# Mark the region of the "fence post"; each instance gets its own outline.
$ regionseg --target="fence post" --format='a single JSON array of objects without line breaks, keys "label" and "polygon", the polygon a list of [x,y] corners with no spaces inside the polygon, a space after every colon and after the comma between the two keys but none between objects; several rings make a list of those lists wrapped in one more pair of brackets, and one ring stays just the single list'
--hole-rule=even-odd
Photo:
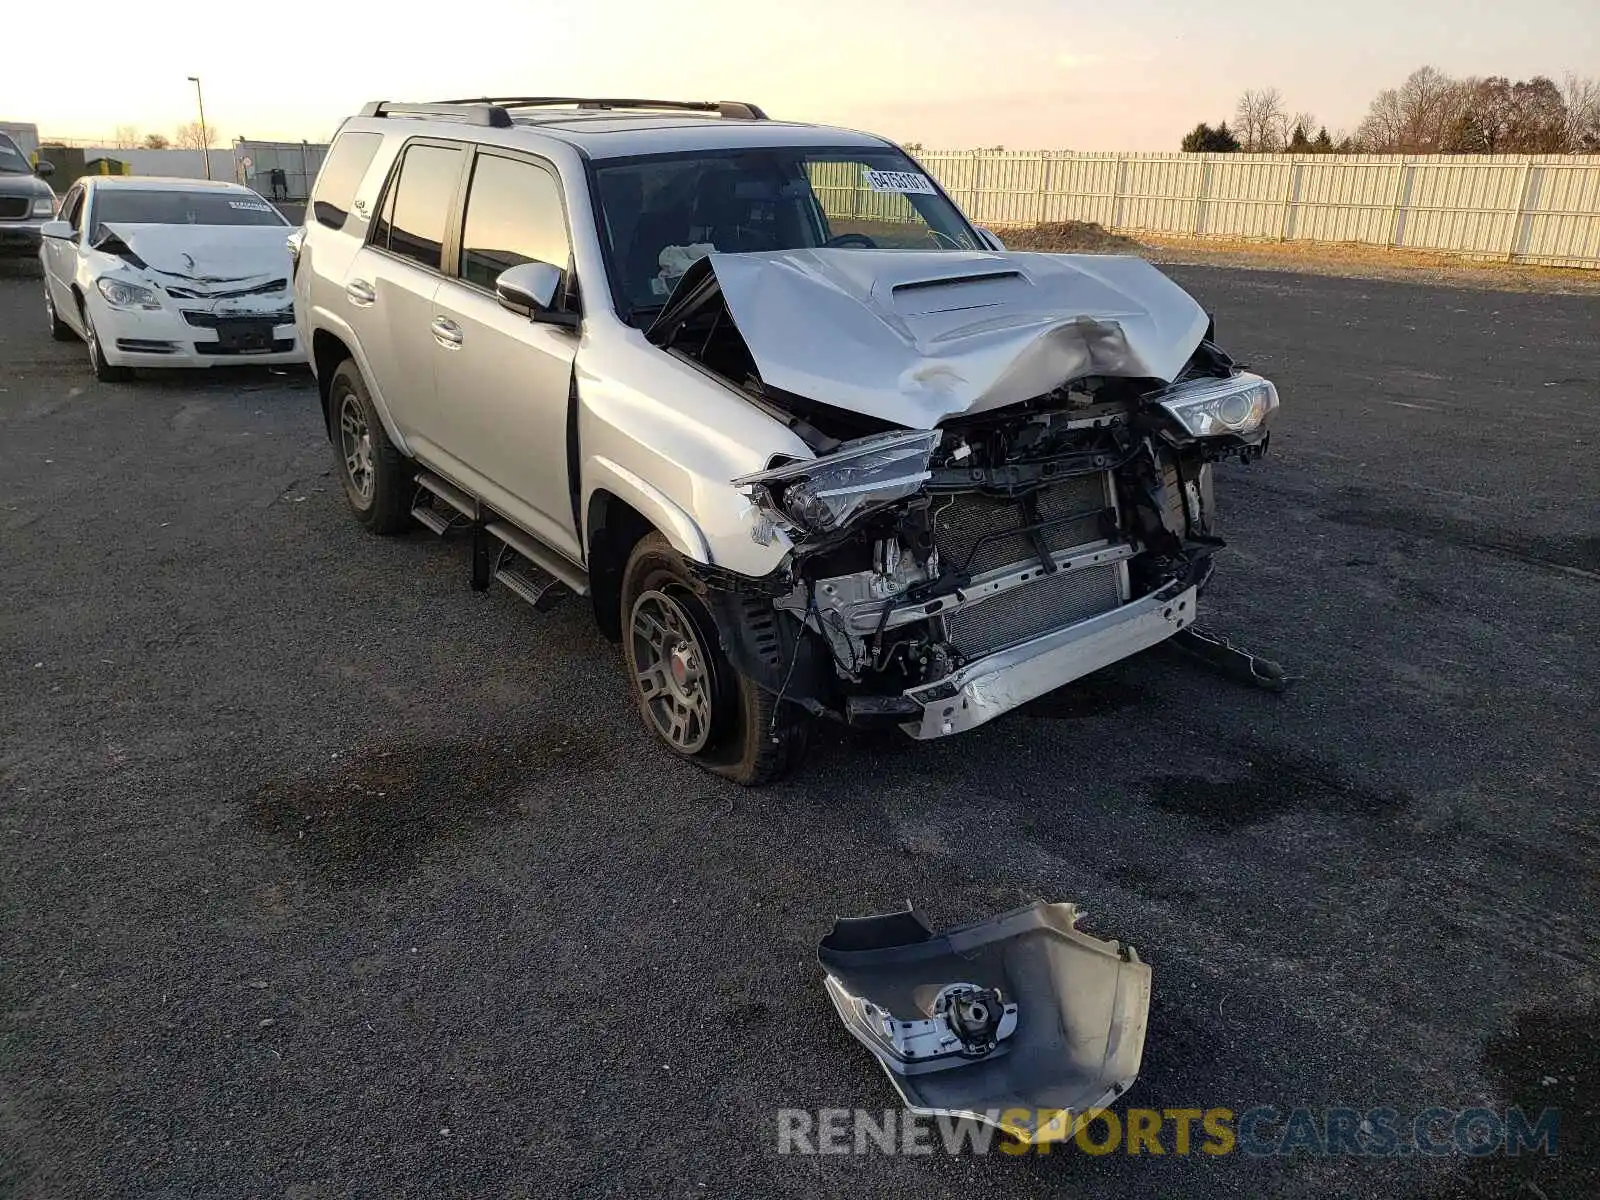
[{"label": "fence post", "polygon": [[1039,194],[1035,224],[1042,225],[1045,221],[1048,210],[1050,191],[1053,185],[1054,157],[1050,151],[1043,151]]},{"label": "fence post", "polygon": [[1213,166],[1213,162],[1208,153],[1202,160],[1202,168],[1195,201],[1193,221],[1193,235],[1198,238],[1202,233],[1204,218],[1204,203],[1208,196]]},{"label": "fence post", "polygon": [[1127,158],[1119,156],[1116,175],[1115,192],[1113,199],[1110,228],[1114,230],[1120,228],[1122,224],[1122,209],[1125,186],[1125,178],[1127,166]]},{"label": "fence post", "polygon": [[1280,241],[1287,241],[1289,233],[1293,208],[1299,189],[1299,179],[1302,163],[1297,159],[1289,165],[1282,216],[1280,227]]},{"label": "fence post", "polygon": [[1397,244],[1397,228],[1403,187],[1410,169],[1408,156],[1402,155],[1397,167],[1394,187],[1392,193],[1385,239],[1386,248],[1394,248]]},{"label": "fence post", "polygon": [[1516,250],[1529,200],[1528,193],[1533,171],[1531,158],[1524,161],[1523,169],[1517,191],[1518,200],[1509,235],[1506,254],[1506,262],[1514,261]]}]

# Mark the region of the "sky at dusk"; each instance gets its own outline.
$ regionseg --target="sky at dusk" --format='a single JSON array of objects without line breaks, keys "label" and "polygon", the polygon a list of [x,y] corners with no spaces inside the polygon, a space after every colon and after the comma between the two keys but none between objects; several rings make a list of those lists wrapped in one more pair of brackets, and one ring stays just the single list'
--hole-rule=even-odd
[{"label": "sky at dusk", "polygon": [[[480,0],[448,5],[343,4],[275,6],[85,0],[71,11],[78,34],[60,43],[62,11],[22,4],[4,20],[10,50],[0,74],[0,120],[35,122],[46,136],[98,139],[125,125],[166,134],[195,117],[192,73],[203,79],[208,123],[219,136],[326,140],[340,120],[371,99],[436,99],[485,94],[569,94],[753,100],[776,117],[854,126],[938,148],[1004,145],[1011,149],[1172,150],[1196,121],[1229,118],[1242,88],[1277,86],[1289,111],[1310,111],[1332,131],[1355,128],[1373,93],[1427,62],[1452,75],[1600,75],[1600,0],[1401,0],[1350,0],[1342,4],[1217,0],[1204,4],[1151,0],[987,0],[814,0],[770,7],[743,0],[608,0],[604,3]],[[64,53],[35,53],[24,48],[54,46]]]}]

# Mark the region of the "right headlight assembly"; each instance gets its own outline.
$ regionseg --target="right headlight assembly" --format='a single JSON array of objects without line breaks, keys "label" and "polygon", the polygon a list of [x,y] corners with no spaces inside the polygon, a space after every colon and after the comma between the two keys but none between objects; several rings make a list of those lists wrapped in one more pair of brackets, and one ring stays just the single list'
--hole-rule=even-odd
[{"label": "right headlight assembly", "polygon": [[855,439],[822,456],[739,477],[731,482],[752,498],[760,509],[784,526],[815,534],[831,533],[866,512],[915,494],[930,477],[929,460],[943,434],[937,430],[886,433]]},{"label": "right headlight assembly", "polygon": [[1193,436],[1249,435],[1259,429],[1279,404],[1277,392],[1272,382],[1250,372],[1242,372],[1229,378],[1195,380],[1173,385],[1154,394],[1151,398],[1168,412]]}]

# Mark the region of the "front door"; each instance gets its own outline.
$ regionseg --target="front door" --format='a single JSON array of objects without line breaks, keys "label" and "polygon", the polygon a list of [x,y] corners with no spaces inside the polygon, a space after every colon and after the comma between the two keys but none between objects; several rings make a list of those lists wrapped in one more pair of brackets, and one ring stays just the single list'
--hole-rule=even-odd
[{"label": "front door", "polygon": [[569,405],[578,330],[536,322],[500,307],[493,290],[498,273],[513,265],[540,260],[569,270],[570,245],[558,179],[552,170],[535,158],[479,149],[466,195],[458,262],[436,292],[428,343],[433,349],[437,397],[417,435],[439,453],[444,469],[495,509],[575,561],[583,561],[580,537],[574,515],[567,457]]}]

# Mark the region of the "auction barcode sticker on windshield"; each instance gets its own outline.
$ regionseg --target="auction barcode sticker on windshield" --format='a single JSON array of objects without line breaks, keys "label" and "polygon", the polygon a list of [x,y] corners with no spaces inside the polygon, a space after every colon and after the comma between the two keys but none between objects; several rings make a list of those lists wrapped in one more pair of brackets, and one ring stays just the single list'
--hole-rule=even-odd
[{"label": "auction barcode sticker on windshield", "polygon": [[270,206],[264,202],[241,201],[230,200],[228,203],[229,207],[238,210],[268,212],[272,211]]},{"label": "auction barcode sticker on windshield", "polygon": [[923,174],[914,172],[884,171],[866,169],[865,174],[869,186],[873,191],[924,194],[935,195],[935,190],[930,180]]}]

